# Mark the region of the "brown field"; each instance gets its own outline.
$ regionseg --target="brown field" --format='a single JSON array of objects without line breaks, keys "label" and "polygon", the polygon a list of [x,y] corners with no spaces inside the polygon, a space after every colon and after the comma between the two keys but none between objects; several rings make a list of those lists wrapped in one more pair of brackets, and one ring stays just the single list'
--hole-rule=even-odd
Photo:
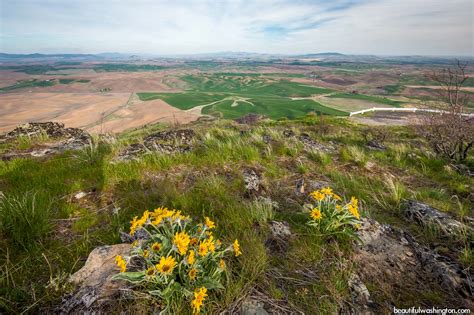
[{"label": "brown field", "polygon": [[77,127],[96,132],[101,131],[101,125],[103,132],[119,132],[129,128],[137,127],[149,123],[156,122],[183,123],[197,119],[199,115],[182,111],[171,106],[160,100],[144,103],[130,97],[132,93],[7,93],[0,95],[0,132],[9,131],[19,124],[28,122],[55,121],[63,122],[68,127]]}]

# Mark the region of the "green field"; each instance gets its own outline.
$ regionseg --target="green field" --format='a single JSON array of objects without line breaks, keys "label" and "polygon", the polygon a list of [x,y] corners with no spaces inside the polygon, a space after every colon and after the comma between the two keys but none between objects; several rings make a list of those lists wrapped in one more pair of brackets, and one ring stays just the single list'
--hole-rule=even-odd
[{"label": "green field", "polygon": [[136,72],[151,71],[155,71],[165,69],[165,67],[164,66],[145,64],[144,65],[132,64],[116,63],[118,64],[112,63],[106,63],[104,64],[99,64],[93,67],[94,71],[99,72]]},{"label": "green field", "polygon": [[0,92],[5,92],[9,91],[23,88],[42,87],[52,86],[56,84],[57,83],[53,80],[42,80],[32,79],[34,80],[29,80],[19,81],[16,83],[12,85],[5,87],[0,88]]},{"label": "green field", "polygon": [[291,119],[305,116],[309,112],[328,115],[344,116],[349,113],[327,107],[311,99],[303,99],[293,100],[292,97],[299,98],[309,97],[313,95],[331,93],[333,90],[305,85],[290,81],[271,78],[279,74],[269,74],[265,76],[255,73],[246,74],[242,73],[214,73],[200,76],[194,75],[186,75],[180,78],[188,84],[189,91],[181,93],[138,93],[140,100],[144,101],[156,99],[161,99],[173,106],[183,110],[205,105],[202,110],[203,113],[233,119],[249,113],[259,113],[274,119],[287,118]]}]

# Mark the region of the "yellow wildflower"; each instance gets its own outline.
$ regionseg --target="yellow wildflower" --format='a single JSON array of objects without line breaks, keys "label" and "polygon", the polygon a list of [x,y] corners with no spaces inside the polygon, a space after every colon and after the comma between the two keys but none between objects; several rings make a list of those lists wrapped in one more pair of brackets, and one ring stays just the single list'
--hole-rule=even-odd
[{"label": "yellow wildflower", "polygon": [[136,230],[138,227],[138,217],[136,216],[131,220],[133,221],[130,221],[131,226],[130,227],[130,235],[133,236],[136,231]]},{"label": "yellow wildflower", "polygon": [[126,263],[122,257],[123,256],[117,255],[115,258],[115,262],[120,269],[120,272],[125,272],[126,270]]},{"label": "yellow wildflower", "polygon": [[358,211],[358,207],[351,204],[349,204],[348,207],[349,212],[353,215],[358,219],[360,219],[360,215]]},{"label": "yellow wildflower", "polygon": [[216,244],[219,248],[222,244],[223,243],[219,240],[216,240]]},{"label": "yellow wildflower", "polygon": [[206,256],[208,254],[209,250],[209,249],[208,245],[206,241],[203,241],[199,243],[198,248],[198,255],[201,256]]},{"label": "yellow wildflower", "polygon": [[175,266],[176,266],[176,262],[174,258],[175,257],[170,256],[166,257],[166,258],[162,256],[160,259],[160,260],[159,264],[156,265],[156,269],[161,273],[167,275],[172,273]]},{"label": "yellow wildflower", "polygon": [[209,217],[205,217],[205,224],[209,230],[210,229],[215,228],[215,224]]},{"label": "yellow wildflower", "polygon": [[321,193],[328,196],[332,196],[333,194],[333,192],[331,188],[330,187],[326,187],[326,188],[321,189]]},{"label": "yellow wildflower", "polygon": [[351,197],[351,204],[357,207],[358,205],[358,199],[354,197]]},{"label": "yellow wildflower", "polygon": [[337,205],[335,206],[336,210],[341,210],[342,208],[342,206],[341,205]]},{"label": "yellow wildflower", "polygon": [[219,263],[219,265],[220,269],[224,270],[226,266],[225,262],[222,258]]},{"label": "yellow wildflower", "polygon": [[193,309],[193,314],[199,314],[200,312],[201,307],[204,301],[207,296],[207,289],[204,287],[199,288],[201,289],[196,289],[194,292],[194,298],[191,303],[191,305]]},{"label": "yellow wildflower", "polygon": [[173,242],[176,246],[180,255],[185,255],[187,251],[188,246],[190,242],[190,238],[188,234],[184,231],[183,231],[179,233],[178,232],[175,234]]},{"label": "yellow wildflower", "polygon": [[149,256],[149,251],[145,249],[144,251],[143,249],[143,256],[144,258],[148,258]]},{"label": "yellow wildflower", "polygon": [[194,250],[190,250],[189,253],[188,258],[187,256],[187,261],[189,265],[193,265],[195,262],[195,255]]},{"label": "yellow wildflower", "polygon": [[149,267],[146,271],[146,275],[149,276],[150,276],[154,275],[155,271],[156,270],[152,267]]},{"label": "yellow wildflower", "polygon": [[311,211],[310,216],[311,216],[313,220],[320,220],[322,218],[322,214],[320,210],[317,208],[313,208]]},{"label": "yellow wildflower", "polygon": [[315,191],[310,194],[312,198],[316,200],[317,201],[322,201],[325,197],[325,195],[318,191]]},{"label": "yellow wildflower", "polygon": [[134,240],[136,241],[133,241],[131,245],[132,247],[136,247],[138,244],[138,240]]},{"label": "yellow wildflower", "polygon": [[192,268],[191,270],[190,268],[189,274],[188,272],[189,277],[191,280],[195,280],[195,279],[197,276],[198,270],[196,268]]},{"label": "yellow wildflower", "polygon": [[160,251],[161,247],[161,244],[157,242],[156,242],[152,244],[151,249],[155,252],[156,252]]},{"label": "yellow wildflower", "polygon": [[236,239],[233,244],[233,246],[234,252],[236,257],[241,255],[242,253],[240,249],[240,245],[237,239]]},{"label": "yellow wildflower", "polygon": [[342,199],[340,196],[334,193],[333,192],[332,197],[338,201],[341,201]]}]

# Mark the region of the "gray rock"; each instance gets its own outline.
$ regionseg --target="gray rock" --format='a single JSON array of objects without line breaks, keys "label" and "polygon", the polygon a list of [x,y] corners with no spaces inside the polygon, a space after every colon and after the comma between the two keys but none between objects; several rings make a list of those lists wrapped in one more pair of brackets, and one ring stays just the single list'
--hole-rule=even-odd
[{"label": "gray rock", "polygon": [[365,284],[361,280],[359,276],[354,272],[350,277],[348,281],[348,285],[351,293],[352,302],[354,305],[353,311],[358,314],[362,313],[367,314],[375,314],[370,310],[372,302],[371,300],[370,293]]},{"label": "gray rock", "polygon": [[[388,225],[383,225],[373,220],[363,218],[361,227],[357,232],[360,242],[355,249],[354,261],[360,266],[359,277],[374,282],[384,280],[382,286],[388,283],[399,284],[403,278],[403,285],[409,287],[415,287],[422,291],[424,287],[428,287],[431,280],[450,290],[452,294],[461,300],[471,295],[473,284],[469,274],[466,274],[463,268],[449,258],[437,254],[425,247],[418,244],[410,234],[393,228]],[[470,305],[468,300],[464,300],[466,305]]]},{"label": "gray rock", "polygon": [[266,241],[266,245],[271,251],[276,252],[284,252],[288,248],[290,239],[291,239],[292,235],[288,222],[284,221],[273,221],[275,220],[269,222],[270,228],[270,235]]},{"label": "gray rock", "polygon": [[77,128],[64,128],[64,124],[55,122],[46,122],[44,123],[29,123],[21,125],[9,132],[0,136],[0,143],[5,143],[15,141],[19,136],[34,137],[45,134],[48,138],[48,142],[33,146],[34,147],[24,150],[15,150],[6,152],[1,155],[1,160],[10,160],[15,158],[30,157],[38,158],[60,153],[70,150],[80,150],[84,148],[92,142],[91,136],[86,132]]},{"label": "gray rock", "polygon": [[308,134],[304,133],[302,133],[299,137],[298,139],[302,142],[305,150],[308,151],[317,151],[321,152],[330,153],[335,151],[335,148],[331,145],[326,145],[318,142],[312,139]]},{"label": "gray rock", "polygon": [[420,225],[425,227],[429,226],[433,226],[436,228],[446,236],[457,237],[463,233],[467,233],[472,234],[472,227],[464,224],[454,219],[448,214],[440,211],[424,203],[413,200],[408,200],[402,205],[402,209],[406,218],[409,220],[417,222]]},{"label": "gray rock", "polygon": [[108,303],[119,295],[121,290],[127,290],[127,283],[123,281],[112,280],[112,277],[120,271],[115,263],[115,258],[118,254],[124,257],[128,255],[131,248],[131,244],[118,244],[111,246],[103,246],[95,248],[90,254],[84,266],[70,277],[70,281],[78,286],[75,292],[71,295],[64,298],[58,310],[59,313],[78,313],[90,311],[100,307],[101,303]]},{"label": "gray rock", "polygon": [[262,177],[260,173],[253,169],[247,168],[243,170],[243,175],[245,190],[245,194],[248,196],[255,196],[259,194],[263,191],[262,181]]},{"label": "gray rock", "polygon": [[264,309],[264,303],[258,300],[249,297],[243,301],[241,307],[240,314],[243,315],[266,315],[270,314]]},{"label": "gray rock", "polygon": [[177,130],[171,130],[161,131],[147,136],[143,139],[143,143],[134,143],[123,149],[115,159],[117,161],[127,161],[136,159],[141,155],[146,153],[155,152],[166,154],[186,153],[191,151],[193,148],[193,141],[195,137],[195,132],[190,129],[179,129]]},{"label": "gray rock", "polygon": [[78,200],[81,199],[87,195],[87,193],[81,191],[79,192],[74,195],[74,198]]}]

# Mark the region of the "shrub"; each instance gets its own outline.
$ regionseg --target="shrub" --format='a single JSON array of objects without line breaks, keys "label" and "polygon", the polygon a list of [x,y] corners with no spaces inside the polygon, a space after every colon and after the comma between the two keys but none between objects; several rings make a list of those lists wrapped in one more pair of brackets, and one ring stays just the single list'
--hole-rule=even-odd
[{"label": "shrub", "polygon": [[354,197],[352,197],[350,202],[343,204],[342,198],[333,192],[331,188],[327,187],[317,191],[312,192],[310,195],[315,202],[312,206],[310,213],[310,220],[307,224],[314,227],[323,235],[330,236],[344,236],[355,237],[355,230],[359,227],[360,221],[360,217],[358,205],[358,200]]},{"label": "shrub", "polygon": [[[156,296],[164,300],[166,307],[164,312],[170,312],[173,305],[184,299],[190,301],[194,313],[199,313],[208,291],[215,289],[223,289],[221,282],[222,275],[226,268],[224,257],[229,252],[233,252],[237,256],[242,254],[237,240],[230,246],[224,247],[220,241],[214,238],[213,231],[215,224],[210,218],[206,217],[204,224],[193,224],[190,217],[182,215],[180,211],[163,208],[157,208],[153,212],[145,211],[139,220],[137,216],[131,222],[130,235],[138,233],[148,235],[147,239],[136,241],[132,249],[130,257],[116,256],[116,262],[121,271],[115,278],[129,281],[133,283],[142,285],[151,295]],[[130,266],[133,270],[134,266],[140,266],[138,271],[126,271]],[[137,260],[140,264],[134,264]]]}]

